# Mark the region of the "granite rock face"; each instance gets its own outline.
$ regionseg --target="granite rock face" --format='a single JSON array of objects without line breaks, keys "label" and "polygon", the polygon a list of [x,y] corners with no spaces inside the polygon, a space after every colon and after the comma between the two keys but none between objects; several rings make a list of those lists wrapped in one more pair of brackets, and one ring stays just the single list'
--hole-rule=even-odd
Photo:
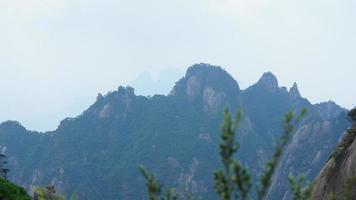
[{"label": "granite rock face", "polygon": [[324,167],[316,179],[314,183],[312,195],[312,199],[323,200],[327,200],[333,197],[337,200],[342,200],[347,199],[351,200],[356,199],[356,139],[355,141],[356,133],[356,127],[354,126],[348,130],[343,139],[336,150],[338,152],[333,154],[331,158]]}]

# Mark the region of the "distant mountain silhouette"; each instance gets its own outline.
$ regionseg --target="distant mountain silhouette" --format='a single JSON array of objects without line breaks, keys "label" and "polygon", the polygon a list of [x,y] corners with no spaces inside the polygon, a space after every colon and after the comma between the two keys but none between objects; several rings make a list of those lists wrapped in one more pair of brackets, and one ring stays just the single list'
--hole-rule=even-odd
[{"label": "distant mountain silhouette", "polygon": [[156,79],[152,77],[152,76],[149,72],[145,71],[140,74],[136,79],[129,83],[131,86],[135,88],[135,92],[139,95],[147,96],[151,96],[157,94],[167,95],[171,89],[172,85],[174,84],[176,80],[180,78],[184,71],[181,71],[177,69],[165,69],[160,71],[157,78]]}]

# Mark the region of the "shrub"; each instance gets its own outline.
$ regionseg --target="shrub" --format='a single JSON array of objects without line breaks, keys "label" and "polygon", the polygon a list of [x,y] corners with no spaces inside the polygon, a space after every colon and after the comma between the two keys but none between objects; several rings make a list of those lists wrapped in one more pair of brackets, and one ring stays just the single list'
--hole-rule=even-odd
[{"label": "shrub", "polygon": [[353,142],[356,137],[356,130],[354,129],[348,129],[344,137],[341,142],[340,142],[332,153],[329,159],[333,158],[338,159],[343,153],[343,152],[351,146]]},{"label": "shrub", "polygon": [[354,123],[356,122],[356,107],[354,108],[350,111],[349,110],[348,116],[351,122]]},{"label": "shrub", "polygon": [[4,179],[1,179],[0,177],[0,199],[3,200],[31,200],[31,197],[27,195],[26,191],[21,187],[15,185]]}]

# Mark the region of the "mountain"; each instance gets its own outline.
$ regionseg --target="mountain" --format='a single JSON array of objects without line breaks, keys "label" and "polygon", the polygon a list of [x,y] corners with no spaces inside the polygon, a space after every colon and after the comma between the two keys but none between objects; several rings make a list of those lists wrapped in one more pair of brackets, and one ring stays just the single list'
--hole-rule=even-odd
[{"label": "mountain", "polygon": [[216,199],[213,184],[212,172],[221,167],[218,146],[220,142],[220,125],[222,121],[222,111],[226,106],[232,112],[242,109],[244,116],[237,138],[241,146],[237,155],[239,159],[254,174],[260,173],[265,162],[270,158],[274,148],[274,142],[281,132],[281,121],[284,114],[289,111],[299,111],[306,107],[310,113],[297,125],[295,133],[274,179],[268,198],[272,200],[277,199],[288,198],[290,194],[285,175],[304,173],[310,180],[315,178],[328,158],[333,148],[342,137],[342,133],[349,125],[346,116],[346,110],[332,102],[328,102],[314,105],[300,95],[296,83],[290,90],[279,86],[277,78],[270,72],[264,74],[258,82],[245,90],[241,90],[238,83],[223,68],[206,64],[197,64],[188,68],[186,75],[176,83],[169,95],[156,95],[151,97],[137,96],[132,87],[121,87],[105,95],[99,94],[95,103],[77,117],[64,119],[55,131],[43,133],[28,131],[17,122],[5,122],[0,125],[0,151],[9,157],[10,180],[31,190],[31,186],[54,184],[57,190],[70,194],[74,192],[82,199],[103,199],[107,200],[122,199],[146,199],[145,183],[136,166],[143,163],[149,171],[158,172],[158,178],[167,186],[175,186],[181,190],[204,196],[208,199]]},{"label": "mountain", "polygon": [[334,198],[336,200],[349,200],[356,199],[356,136],[356,122],[350,129],[348,129],[344,137],[338,146],[330,159],[320,172],[314,183],[312,197],[314,199],[326,200]]}]

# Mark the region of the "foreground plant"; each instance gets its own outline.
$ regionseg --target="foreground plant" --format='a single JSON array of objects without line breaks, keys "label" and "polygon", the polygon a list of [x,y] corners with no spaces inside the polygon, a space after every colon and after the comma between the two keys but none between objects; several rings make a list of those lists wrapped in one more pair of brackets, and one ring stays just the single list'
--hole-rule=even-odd
[{"label": "foreground plant", "polygon": [[[46,187],[36,187],[34,190],[34,196],[33,200],[67,200],[67,198],[63,195],[56,194],[56,192],[54,186],[48,186]],[[70,200],[78,200],[79,198],[74,194],[72,194],[69,199]]]},{"label": "foreground plant", "polygon": [[310,195],[311,197],[312,187],[310,183],[305,184],[305,177],[302,175],[296,178],[291,175],[288,178],[288,179],[290,183],[293,194],[293,200],[304,200],[309,199]]},{"label": "foreground plant", "polygon": [[10,182],[0,177],[0,199],[3,200],[32,200],[32,198],[27,194],[25,189]]},{"label": "foreground plant", "polygon": [[167,190],[165,196],[162,196],[162,184],[156,179],[154,174],[150,174],[142,165],[138,167],[144,177],[146,181],[146,185],[149,197],[150,200],[177,200],[178,198],[178,196],[176,190],[173,188]]},{"label": "foreground plant", "polygon": [[235,154],[239,148],[239,144],[235,140],[236,135],[236,131],[240,124],[242,117],[242,113],[238,112],[234,122],[231,116],[227,110],[225,110],[224,115],[224,121],[222,127],[222,132],[220,148],[220,155],[224,169],[214,172],[215,183],[215,187],[216,191],[221,199],[226,200],[239,197],[243,200],[247,199],[251,188],[251,178],[248,173],[246,168],[233,158]]}]

